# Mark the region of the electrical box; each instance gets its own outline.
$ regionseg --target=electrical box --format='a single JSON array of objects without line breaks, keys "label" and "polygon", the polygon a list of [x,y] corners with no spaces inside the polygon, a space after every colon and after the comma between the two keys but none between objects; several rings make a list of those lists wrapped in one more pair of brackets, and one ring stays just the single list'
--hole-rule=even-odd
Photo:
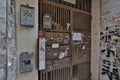
[{"label": "electrical box", "polygon": [[34,62],[33,57],[33,53],[26,52],[22,52],[20,55],[20,71],[23,73],[27,72],[31,72],[33,69],[33,60]]}]

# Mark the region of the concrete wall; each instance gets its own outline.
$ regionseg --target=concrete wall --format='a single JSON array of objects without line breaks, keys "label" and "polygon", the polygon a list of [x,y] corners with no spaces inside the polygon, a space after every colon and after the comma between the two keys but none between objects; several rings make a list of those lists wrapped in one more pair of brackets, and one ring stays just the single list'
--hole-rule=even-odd
[{"label": "concrete wall", "polygon": [[100,48],[100,0],[92,0],[92,23],[91,30],[92,34],[91,32],[92,39],[91,42],[92,40],[91,45],[91,76],[92,80],[99,80],[99,62]]},{"label": "concrete wall", "polygon": [[[38,80],[38,71],[36,67],[37,61],[36,63],[37,55],[36,57],[37,51],[36,53],[37,49],[36,43],[37,41],[37,37],[38,33],[37,35],[38,29],[38,0],[16,0],[16,30],[17,36],[16,34],[17,38],[17,80]],[[20,26],[20,4],[28,4],[33,7],[35,7],[35,26],[32,28]],[[35,53],[34,54],[34,64],[35,62],[34,66],[34,70],[32,72],[26,73],[20,73],[20,65],[19,56],[21,52],[27,52],[26,51]]]}]

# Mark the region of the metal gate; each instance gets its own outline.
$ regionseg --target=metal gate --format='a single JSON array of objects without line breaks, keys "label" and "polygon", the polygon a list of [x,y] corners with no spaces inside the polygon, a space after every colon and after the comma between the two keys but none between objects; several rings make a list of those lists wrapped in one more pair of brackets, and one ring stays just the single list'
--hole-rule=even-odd
[{"label": "metal gate", "polygon": [[[74,4],[61,0],[41,0],[39,4],[39,20],[40,24],[39,31],[41,31],[43,32],[43,36],[46,40],[46,44],[45,59],[45,69],[39,71],[39,80],[90,80],[90,61],[91,37],[91,0],[76,0],[76,4]],[[51,23],[50,22],[48,26],[44,24],[44,19],[45,15],[49,16]],[[74,41],[73,38],[73,37],[76,33],[77,34],[81,35],[82,39],[78,41]],[[53,48],[53,45],[57,45],[58,48]],[[50,25],[51,25],[51,27],[49,26]]]}]

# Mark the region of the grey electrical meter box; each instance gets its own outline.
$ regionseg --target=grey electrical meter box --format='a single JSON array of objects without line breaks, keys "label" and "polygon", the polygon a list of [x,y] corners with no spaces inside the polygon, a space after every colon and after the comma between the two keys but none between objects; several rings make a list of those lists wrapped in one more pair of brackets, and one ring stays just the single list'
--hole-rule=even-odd
[{"label": "grey electrical meter box", "polygon": [[46,29],[51,29],[52,27],[52,18],[47,14],[43,16],[43,28]]},{"label": "grey electrical meter box", "polygon": [[33,53],[26,52],[22,52],[20,55],[20,71],[23,73],[27,72],[31,72],[33,69],[33,60],[34,62],[33,57]]}]

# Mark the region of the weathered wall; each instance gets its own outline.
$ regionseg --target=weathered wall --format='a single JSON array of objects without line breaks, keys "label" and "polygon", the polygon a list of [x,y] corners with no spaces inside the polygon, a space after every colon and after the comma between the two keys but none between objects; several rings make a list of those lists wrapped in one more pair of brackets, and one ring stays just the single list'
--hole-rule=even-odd
[{"label": "weathered wall", "polygon": [[16,48],[15,41],[16,43],[15,34],[15,26],[16,28],[15,23],[15,5],[14,7],[15,3],[14,0],[0,0],[0,80],[15,80],[16,78]]},{"label": "weathered wall", "polygon": [[7,49],[6,46],[7,48],[6,44],[7,46],[6,42],[7,43],[6,39],[7,35],[6,31],[7,27],[6,22],[7,24],[6,17],[6,12],[7,14],[6,9],[7,9],[6,0],[2,1],[4,0],[0,0],[0,80],[6,80],[6,57],[7,59],[6,53],[7,55],[6,50]]},{"label": "weathered wall", "polygon": [[[16,0],[16,28],[17,32],[16,30],[17,38],[17,80],[38,80],[38,71],[36,67],[37,62],[36,61],[37,55],[36,57],[37,51],[36,53],[37,49],[36,42],[37,42],[38,24],[38,0]],[[35,26],[31,28],[29,27],[20,26],[20,5],[22,4],[26,4],[24,5],[28,4],[33,7],[35,7]],[[19,56],[21,52],[33,52],[34,54],[34,70],[32,72],[24,73],[20,73],[20,63],[19,59],[20,59],[19,57],[21,56]]]},{"label": "weathered wall", "polygon": [[91,33],[92,31],[91,36],[92,36],[91,41],[92,41],[91,44],[91,76],[92,80],[99,80],[99,60],[100,46],[100,0],[92,0],[92,20]]},{"label": "weathered wall", "polygon": [[100,80],[120,80],[120,0],[101,0],[101,43],[100,47],[101,45],[100,60]]}]

